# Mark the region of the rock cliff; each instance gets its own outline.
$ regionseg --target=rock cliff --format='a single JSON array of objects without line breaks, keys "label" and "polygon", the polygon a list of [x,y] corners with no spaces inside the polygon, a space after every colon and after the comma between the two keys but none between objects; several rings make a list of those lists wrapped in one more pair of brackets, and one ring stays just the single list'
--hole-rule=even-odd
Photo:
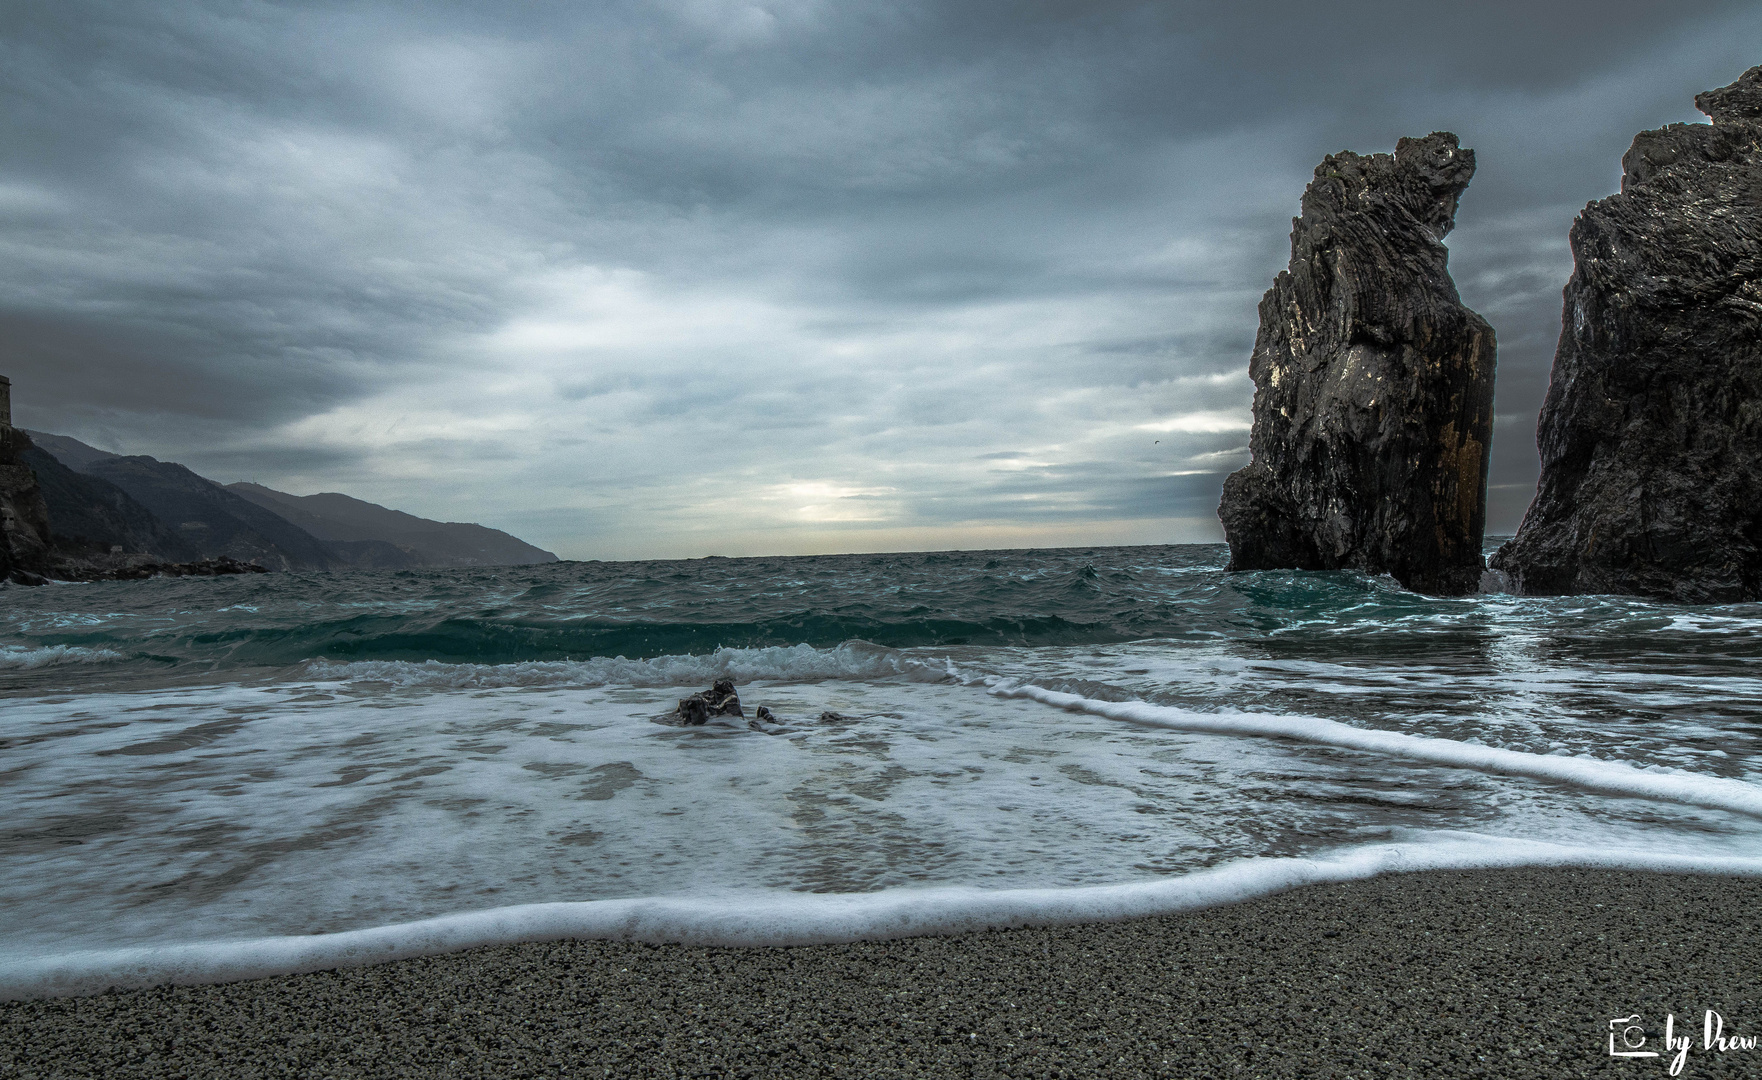
[{"label": "rock cliff", "polygon": [[42,584],[49,568],[51,552],[48,512],[34,473],[24,459],[32,444],[27,434],[11,425],[10,381],[0,376],[0,580],[21,584]]},{"label": "rock cliff", "polygon": [[1696,103],[1713,124],[1676,124],[1639,134],[1624,158],[1621,192],[1587,205],[1570,231],[1575,268],[1564,292],[1563,328],[1537,432],[1543,467],[1537,494],[1517,534],[1492,560],[1518,591],[1533,594],[1622,593],[1696,602],[1724,602],[1762,598],[1762,66],[1728,86],[1698,95]]},{"label": "rock cliff", "polygon": [[1489,324],[1462,304],[1447,269],[1446,235],[1475,168],[1473,150],[1460,149],[1456,135],[1442,132],[1399,142],[1394,155],[1342,153],[1325,158],[1303,196],[1301,217],[1294,220],[1291,261],[1260,303],[1260,327],[1249,368],[1255,387],[1250,465],[1227,478],[1219,511],[1231,550],[1230,569],[1352,569],[1389,574],[1416,592],[1451,595],[1477,591],[1483,571],[1482,548],[1496,344]]}]

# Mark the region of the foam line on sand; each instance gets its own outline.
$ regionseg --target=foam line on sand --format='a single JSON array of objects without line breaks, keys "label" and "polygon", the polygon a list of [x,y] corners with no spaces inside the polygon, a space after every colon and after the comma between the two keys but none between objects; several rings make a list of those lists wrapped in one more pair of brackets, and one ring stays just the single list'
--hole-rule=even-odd
[{"label": "foam line on sand", "polygon": [[215,983],[375,963],[499,944],[593,938],[698,945],[801,945],[953,934],[996,928],[1111,922],[1229,904],[1308,885],[1356,880],[1396,871],[1485,869],[1527,866],[1604,868],[1762,876],[1762,859],[1679,855],[1639,850],[1597,850],[1502,838],[1465,836],[1450,840],[1357,846],[1319,857],[1250,859],[1173,878],[1105,886],[1004,890],[968,888],[899,889],[867,894],[830,895],[782,892],[528,904],[331,934],[203,942],[0,959],[0,1000],[81,995],[115,987]]}]

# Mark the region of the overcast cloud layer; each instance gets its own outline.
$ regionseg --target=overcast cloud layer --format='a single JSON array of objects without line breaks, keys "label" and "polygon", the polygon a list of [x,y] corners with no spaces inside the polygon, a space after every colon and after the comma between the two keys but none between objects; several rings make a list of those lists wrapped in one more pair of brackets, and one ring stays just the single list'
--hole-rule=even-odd
[{"label": "overcast cloud layer", "polygon": [[1408,3],[1258,4],[738,2],[265,4],[0,3],[0,371],[13,379],[17,423],[302,494],[334,489],[434,518],[484,521],[570,557],[613,558],[1214,540],[1221,477],[1245,462],[1256,302],[1288,257],[1289,220],[1316,161],[1331,150],[1388,151],[1399,136],[1453,129],[1480,162],[1449,243],[1459,289],[1498,329],[1500,366],[1490,527],[1511,531],[1534,489],[1534,423],[1558,330],[1572,216],[1619,185],[1619,158],[1638,129],[1700,119],[1691,98],[1762,61],[1762,11],[1744,2],[1496,2],[1437,12]]}]

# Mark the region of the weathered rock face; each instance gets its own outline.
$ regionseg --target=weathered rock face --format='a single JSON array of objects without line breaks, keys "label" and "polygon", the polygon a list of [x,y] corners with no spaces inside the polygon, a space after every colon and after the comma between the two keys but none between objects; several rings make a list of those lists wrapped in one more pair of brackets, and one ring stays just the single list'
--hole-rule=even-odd
[{"label": "weathered rock face", "polygon": [[10,425],[10,382],[0,376],[0,580],[23,584],[42,584],[50,563],[50,533],[47,508],[33,471],[23,459],[33,445],[26,434]]},{"label": "weathered rock face", "polygon": [[1227,479],[1219,512],[1231,550],[1230,569],[1350,569],[1391,574],[1407,588],[1434,594],[1463,594],[1479,589],[1496,345],[1489,325],[1461,303],[1448,271],[1443,237],[1452,229],[1458,200],[1474,173],[1474,155],[1447,132],[1423,138],[1400,140],[1394,155],[1331,154],[1317,168],[1292,232],[1292,258],[1260,303],[1260,327],[1249,370],[1256,388],[1250,464]]},{"label": "weathered rock face", "polygon": [[1623,160],[1622,192],[1588,205],[1570,231],[1575,267],[1564,293],[1564,324],[1537,432],[1543,467],[1538,491],[1516,538],[1496,552],[1492,565],[1508,574],[1516,590],[1530,594],[1622,593],[1696,602],[1724,602],[1762,598],[1762,66],[1729,86],[1699,95],[1695,102],[1713,124],[1678,124],[1639,134]]}]

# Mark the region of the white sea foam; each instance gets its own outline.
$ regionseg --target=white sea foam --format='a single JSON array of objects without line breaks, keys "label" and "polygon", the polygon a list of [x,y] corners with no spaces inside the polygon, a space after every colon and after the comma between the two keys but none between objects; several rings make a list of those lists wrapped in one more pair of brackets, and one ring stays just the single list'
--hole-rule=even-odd
[{"label": "white sea foam", "polygon": [[[1667,753],[1688,728],[1606,744],[1608,727],[1560,706],[1558,726],[1509,728],[1510,703],[1495,692],[1455,710],[1367,710],[1337,714],[1353,724],[1275,713],[1276,697],[1263,713],[1203,711],[1263,678],[1262,662],[1221,648],[1145,644],[1048,650],[893,650],[852,642],[837,648],[726,649],[710,656],[491,666],[371,662],[313,664],[297,680],[9,700],[0,720],[9,755],[8,875],[0,876],[0,980],[20,994],[77,992],[104,985],[233,978],[514,940],[588,935],[731,943],[781,943],[1114,918],[1221,902],[1347,873],[1346,866],[1446,865],[1437,837],[1473,844],[1486,860],[1608,862],[1608,852],[1672,852],[1668,868],[1748,872],[1762,851],[1761,785],[1547,753],[1565,748],[1648,762],[1691,762]],[[733,676],[749,709],[764,702],[784,721],[753,732],[652,724],[680,693]],[[1711,771],[1743,771],[1748,744],[1736,725],[1720,739],[1685,741]],[[1195,711],[1097,698],[1196,693]],[[1368,691],[1404,705],[1412,688],[1384,672]],[[1353,677],[1345,667],[1315,676],[1324,683]]]},{"label": "white sea foam", "polygon": [[1762,876],[1762,858],[1681,855],[1653,850],[1596,849],[1493,837],[1461,836],[1437,841],[1358,846],[1316,857],[1248,859],[1174,878],[1100,886],[1041,889],[924,888],[841,895],[779,892],[526,904],[341,933],[192,943],[157,947],[85,951],[20,959],[0,958],[0,1000],[89,994],[111,987],[212,983],[375,963],[490,945],[570,939],[609,939],[725,946],[784,946],[962,933],[992,928],[1066,925],[1170,914],[1256,898],[1306,885],[1363,879],[1389,872],[1534,866],[1581,867]]},{"label": "white sea foam", "polygon": [[314,679],[343,682],[381,682],[399,686],[463,689],[629,686],[646,687],[706,685],[715,679],[730,678],[742,683],[757,681],[787,682],[838,679],[870,679],[900,676],[935,682],[947,677],[946,666],[865,642],[848,642],[833,648],[817,648],[804,644],[753,649],[722,648],[703,655],[672,655],[632,660],[622,656],[575,661],[539,661],[493,664],[391,661],[311,662],[305,672]]},{"label": "white sea foam", "polygon": [[1664,766],[1637,767],[1631,764],[1583,756],[1542,755],[1447,739],[1362,728],[1317,717],[1229,712],[1207,713],[1139,702],[1107,702],[1032,686],[1005,683],[991,688],[997,696],[1034,700],[1047,705],[1123,721],[1182,731],[1288,738],[1480,771],[1556,781],[1599,792],[1675,802],[1762,817],[1762,787],[1739,780],[1704,775]]},{"label": "white sea foam", "polygon": [[118,662],[126,659],[123,655],[110,650],[61,645],[34,647],[7,645],[0,645],[0,670],[31,670],[53,666]]}]

